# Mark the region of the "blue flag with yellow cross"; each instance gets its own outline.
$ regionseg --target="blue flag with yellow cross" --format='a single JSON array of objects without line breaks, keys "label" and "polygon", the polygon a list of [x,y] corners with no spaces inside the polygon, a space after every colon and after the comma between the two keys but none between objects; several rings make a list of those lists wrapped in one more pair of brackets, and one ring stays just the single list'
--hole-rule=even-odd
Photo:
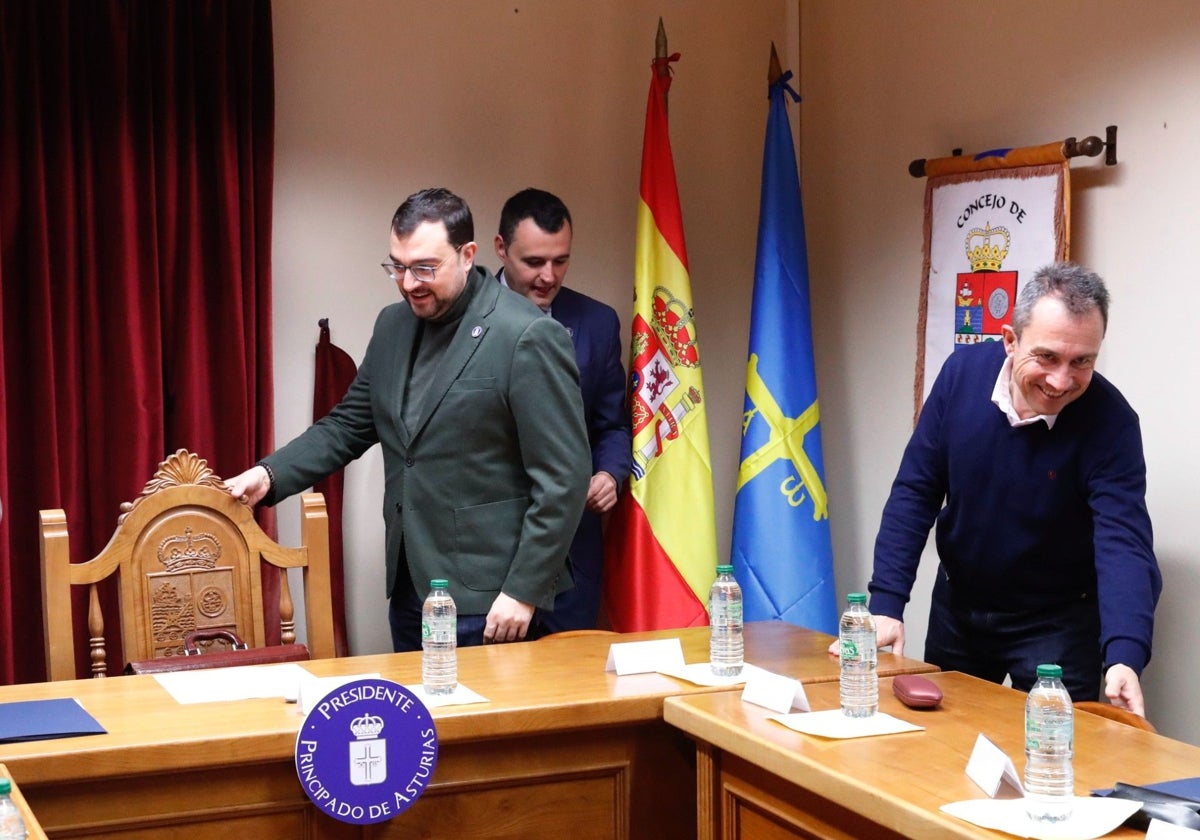
[{"label": "blue flag with yellow cross", "polygon": [[837,612],[813,350],[807,257],[798,169],[784,96],[800,97],[789,87],[790,71],[771,84],[765,145],[740,460],[733,519],[732,562],[744,595],[746,621],[779,619],[832,634],[837,632]]}]

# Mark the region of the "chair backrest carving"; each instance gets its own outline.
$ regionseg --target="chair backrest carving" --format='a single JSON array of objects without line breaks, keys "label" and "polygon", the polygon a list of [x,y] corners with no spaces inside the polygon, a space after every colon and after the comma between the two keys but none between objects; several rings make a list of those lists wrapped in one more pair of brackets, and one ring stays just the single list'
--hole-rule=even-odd
[{"label": "chair backrest carving", "polygon": [[[294,643],[294,608],[285,570],[302,568],[309,650],[314,658],[334,657],[327,519],[322,495],[306,494],[302,499],[302,546],[285,548],[269,538],[254,519],[251,507],[231,496],[223,480],[200,458],[182,448],[163,462],[136,500],[122,504],[117,527],[106,548],[86,563],[70,564],[66,516],[62,510],[41,511],[41,546],[47,670],[50,680],[76,677],[75,648],[70,591],[75,586],[88,586],[88,632],[92,676],[105,676],[110,666],[96,584],[116,574],[124,659],[128,661],[181,656],[185,637],[194,630],[231,630],[253,648],[266,644],[261,562],[281,569],[279,614],[282,644]],[[224,641],[210,643],[220,650]]]}]

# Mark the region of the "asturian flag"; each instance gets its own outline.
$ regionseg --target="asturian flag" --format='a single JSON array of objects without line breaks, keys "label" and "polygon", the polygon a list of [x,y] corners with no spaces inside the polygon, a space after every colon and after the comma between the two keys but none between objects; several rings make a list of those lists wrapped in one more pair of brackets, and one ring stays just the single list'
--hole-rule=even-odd
[{"label": "asturian flag", "polygon": [[634,310],[630,359],[630,397],[633,440],[633,471],[614,513],[606,535],[605,607],[613,629],[623,632],[708,624],[707,598],[717,565],[712,477],[701,368],[679,200],[669,137],[665,98],[670,85],[669,63],[678,59],[678,54],[654,60],[645,125],[637,223]]},{"label": "asturian flag", "polygon": [[787,84],[791,71],[770,85],[746,387],[732,539],[732,564],[744,594],[745,621],[780,619],[829,633],[836,633],[837,613],[814,363],[806,247],[798,171],[786,109],[785,92],[800,98]]}]

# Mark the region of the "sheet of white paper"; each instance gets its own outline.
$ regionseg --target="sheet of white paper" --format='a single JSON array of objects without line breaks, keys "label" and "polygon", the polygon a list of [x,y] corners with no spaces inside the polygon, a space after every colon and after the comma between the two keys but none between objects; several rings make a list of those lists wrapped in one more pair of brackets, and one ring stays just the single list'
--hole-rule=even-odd
[{"label": "sheet of white paper", "polygon": [[651,673],[667,668],[684,667],[684,658],[680,639],[676,638],[638,642],[616,643],[611,645],[605,671],[615,671],[619,675]]},{"label": "sheet of white paper", "polygon": [[1037,840],[1090,840],[1104,836],[1116,828],[1140,808],[1140,802],[1100,797],[1075,797],[1071,817],[1059,823],[1040,823],[1031,819],[1026,813],[1024,799],[987,799],[967,800],[943,805],[940,810],[958,818],[979,826]]},{"label": "sheet of white paper", "polygon": [[1024,792],[1019,776],[1011,759],[997,746],[982,734],[979,734],[966,767],[966,775],[990,797],[995,797],[1002,782],[1007,782],[1023,796]]},{"label": "sheet of white paper", "polygon": [[299,680],[297,696],[298,710],[301,715],[307,716],[326,695],[338,688],[351,682],[366,679],[380,679],[381,675],[377,673],[366,673],[338,676],[317,677],[304,669]]},{"label": "sheet of white paper", "polygon": [[231,667],[160,673],[153,676],[178,703],[186,704],[275,697],[286,698],[295,694],[297,684],[306,672],[298,663],[281,663],[277,664]]},{"label": "sheet of white paper", "polygon": [[[302,715],[308,715],[311,711],[325,696],[348,683],[364,679],[381,679],[380,673],[365,673],[346,676],[316,677],[306,672],[300,682],[299,701],[299,710]],[[460,683],[451,694],[432,696],[426,694],[421,684],[402,686],[410,693],[418,699],[429,709],[447,706],[490,702],[486,698]]]},{"label": "sheet of white paper", "polygon": [[881,712],[866,718],[849,718],[839,709],[814,712],[770,716],[770,718],[798,732],[829,738],[842,739],[919,731],[923,731],[924,727],[915,725]]},{"label": "sheet of white paper", "polygon": [[789,713],[793,708],[806,712],[811,710],[803,686],[800,681],[760,669],[756,669],[757,673],[752,673],[748,678],[742,694],[743,701],[764,707],[781,714]]},{"label": "sheet of white paper", "polygon": [[432,709],[445,706],[481,703],[490,702],[486,698],[460,683],[451,694],[441,695],[428,695],[421,684],[404,686],[428,708]]},{"label": "sheet of white paper", "polygon": [[1151,819],[1146,834],[1146,840],[1197,840],[1200,836],[1200,831],[1180,826],[1173,825],[1157,819]]},{"label": "sheet of white paper", "polygon": [[661,666],[656,669],[659,673],[699,685],[713,687],[726,687],[742,684],[755,677],[770,673],[749,663],[744,663],[742,670],[738,675],[730,676],[718,676],[713,674],[710,663],[706,662],[687,664],[681,663]]}]

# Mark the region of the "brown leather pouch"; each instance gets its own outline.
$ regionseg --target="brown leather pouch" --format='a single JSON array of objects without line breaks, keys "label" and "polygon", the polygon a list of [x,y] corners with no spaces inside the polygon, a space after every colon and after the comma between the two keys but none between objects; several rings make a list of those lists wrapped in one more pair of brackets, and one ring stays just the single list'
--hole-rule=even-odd
[{"label": "brown leather pouch", "polygon": [[894,695],[903,703],[910,708],[917,709],[925,709],[936,708],[941,702],[943,695],[939,687],[929,680],[921,676],[913,674],[895,676],[893,680],[892,687]]}]

